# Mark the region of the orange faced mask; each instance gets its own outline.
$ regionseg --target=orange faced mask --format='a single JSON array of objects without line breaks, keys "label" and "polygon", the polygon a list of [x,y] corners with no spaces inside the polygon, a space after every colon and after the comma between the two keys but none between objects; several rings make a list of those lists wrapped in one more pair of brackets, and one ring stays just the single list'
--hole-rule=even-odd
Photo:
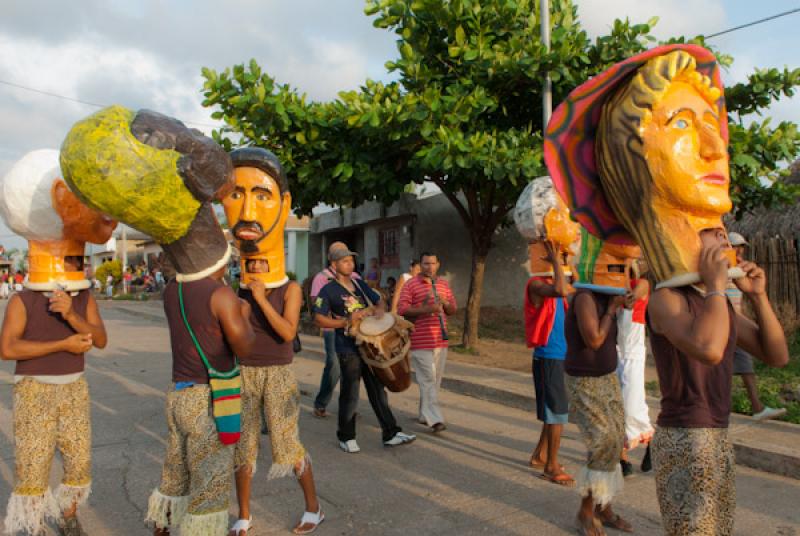
[{"label": "orange faced mask", "polygon": [[589,288],[597,292],[612,294],[623,294],[632,288],[631,279],[638,278],[638,269],[635,262],[641,257],[641,251],[638,246],[630,245],[620,245],[601,241],[582,228],[580,253],[577,266],[579,282],[573,285],[577,288]]},{"label": "orange faced mask", "polygon": [[556,248],[561,267],[565,275],[572,275],[569,260],[576,252],[580,226],[571,220],[568,209],[554,189],[550,177],[545,176],[533,180],[525,189],[518,200],[514,212],[514,218],[518,231],[529,240],[528,252],[529,258],[527,269],[532,276],[553,277],[553,267],[546,259],[545,241],[551,242]]},{"label": "orange faced mask", "polygon": [[61,290],[74,291],[86,289],[91,286],[84,273],[84,251],[86,242],[101,244],[108,241],[117,223],[113,220],[83,204],[70,190],[60,175],[58,150],[40,150],[29,153],[14,165],[4,179],[3,184],[2,214],[8,226],[18,234],[29,240],[29,275],[26,287],[32,290],[43,291]]},{"label": "orange faced mask", "polygon": [[242,281],[245,286],[254,279],[262,280],[267,288],[278,288],[288,281],[285,264],[284,243],[284,230],[291,206],[291,197],[285,175],[275,155],[265,149],[255,148],[243,148],[231,152],[231,158],[234,164],[235,189],[223,199],[224,210],[233,236],[241,253]]}]

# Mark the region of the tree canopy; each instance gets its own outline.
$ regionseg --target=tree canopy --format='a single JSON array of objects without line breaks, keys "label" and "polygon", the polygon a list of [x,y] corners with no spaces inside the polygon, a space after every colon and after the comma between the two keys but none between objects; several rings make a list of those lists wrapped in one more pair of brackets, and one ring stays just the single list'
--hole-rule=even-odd
[{"label": "tree canopy", "polygon": [[[254,60],[219,71],[203,68],[205,105],[217,108],[211,115],[227,124],[213,136],[225,145],[252,144],[268,148],[278,155],[292,180],[293,201],[298,212],[309,213],[319,202],[352,207],[372,199],[387,204],[398,199],[409,183],[434,182],[453,205],[472,238],[473,268],[463,341],[470,347],[477,338],[477,325],[484,266],[496,230],[501,226],[528,181],[545,174],[542,145],[542,85],[547,73],[552,79],[554,105],[588,78],[655,43],[651,30],[657,19],[637,24],[617,19],[609,34],[592,40],[581,26],[571,0],[551,0],[551,48],[548,52],[539,36],[539,0],[367,0],[365,11],[375,26],[396,33],[399,57],[385,63],[393,82],[366,80],[359,90],[342,92],[331,102],[313,102],[291,85],[279,83]],[[763,69],[726,91],[731,131],[732,194],[738,210],[790,200],[797,189],[782,183],[781,164],[795,159],[800,151],[800,138],[794,123],[772,124],[768,118],[749,122],[751,115],[764,113],[776,98],[792,95],[800,82],[800,69]],[[722,64],[730,64],[731,58],[719,54]],[[705,46],[702,36],[690,40]],[[688,41],[678,36],[669,42]]]}]

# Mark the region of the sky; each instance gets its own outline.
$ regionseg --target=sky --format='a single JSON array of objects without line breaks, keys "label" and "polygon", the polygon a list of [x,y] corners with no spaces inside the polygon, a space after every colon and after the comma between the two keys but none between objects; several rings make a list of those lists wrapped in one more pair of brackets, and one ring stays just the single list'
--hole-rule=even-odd
[{"label": "sky", "polygon": [[[98,108],[6,85],[15,84],[100,105],[121,104],[133,109],[149,108],[171,115],[207,133],[220,124],[210,118],[210,111],[202,107],[202,66],[220,69],[255,58],[266,72],[319,100],[334,99],[338,92],[358,88],[366,78],[388,80],[383,63],[397,56],[394,34],[373,27],[371,19],[363,14],[364,0],[228,0],[224,3],[207,0],[84,0],[76,3],[57,0],[5,0],[0,25],[0,175],[29,150],[58,147],[72,124]],[[616,17],[642,23],[654,15],[661,17],[654,33],[660,39],[675,35],[705,35],[800,6],[799,0],[577,0],[581,22],[593,37],[607,32]],[[714,39],[712,43],[737,60],[724,76],[726,85],[744,80],[755,67],[797,67],[799,13]],[[800,96],[777,103],[769,113],[777,119],[800,122]],[[0,221],[0,243],[10,247],[24,247],[24,241],[15,238]]]}]

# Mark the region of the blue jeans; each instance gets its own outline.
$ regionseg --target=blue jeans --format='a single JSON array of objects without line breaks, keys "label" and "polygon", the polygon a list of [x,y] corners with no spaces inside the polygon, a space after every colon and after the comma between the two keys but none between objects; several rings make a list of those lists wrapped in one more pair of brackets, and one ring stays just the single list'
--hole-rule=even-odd
[{"label": "blue jeans", "polygon": [[334,389],[339,381],[340,375],[340,366],[335,349],[335,331],[323,331],[324,348],[326,356],[324,369],[322,374],[319,391],[314,402],[315,409],[326,409],[331,400]]}]

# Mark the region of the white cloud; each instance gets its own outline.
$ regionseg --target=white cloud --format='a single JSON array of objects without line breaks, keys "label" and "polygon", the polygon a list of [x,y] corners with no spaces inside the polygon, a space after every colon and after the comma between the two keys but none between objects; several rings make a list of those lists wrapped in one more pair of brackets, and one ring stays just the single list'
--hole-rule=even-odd
[{"label": "white cloud", "polygon": [[725,26],[727,20],[722,0],[578,0],[577,4],[581,22],[592,37],[609,33],[615,19],[628,17],[632,23],[644,23],[654,16],[659,16],[659,21],[654,30],[654,35],[660,39],[683,35],[690,37],[700,34],[709,34],[721,29]]}]

